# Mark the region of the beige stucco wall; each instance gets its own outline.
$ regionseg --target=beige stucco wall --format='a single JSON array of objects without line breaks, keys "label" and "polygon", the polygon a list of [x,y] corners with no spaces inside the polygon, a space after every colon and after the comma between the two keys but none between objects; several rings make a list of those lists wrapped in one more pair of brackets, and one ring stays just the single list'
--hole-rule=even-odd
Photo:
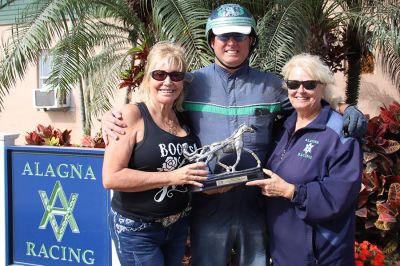
[{"label": "beige stucco wall", "polygon": [[[373,74],[363,74],[361,78],[361,86],[359,94],[359,98],[358,107],[364,114],[368,114],[372,117],[378,115],[380,111],[380,107],[384,105],[388,106],[390,104],[394,101],[400,102],[400,88],[396,88],[392,83],[387,75],[383,71],[377,65]],[[334,96],[340,97],[344,97],[345,93],[346,82],[343,74],[336,74],[336,84]]]}]

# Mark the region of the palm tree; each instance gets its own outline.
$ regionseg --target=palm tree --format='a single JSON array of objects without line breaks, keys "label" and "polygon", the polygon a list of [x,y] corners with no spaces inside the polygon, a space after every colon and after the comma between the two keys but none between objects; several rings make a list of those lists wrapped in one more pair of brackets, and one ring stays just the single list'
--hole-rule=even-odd
[{"label": "palm tree", "polygon": [[400,6],[400,0],[394,0],[392,1],[375,1],[370,5],[365,7],[359,12],[354,15],[355,19],[355,23],[360,30],[360,34],[367,37],[368,39],[367,45],[376,49],[377,57],[378,61],[381,65],[385,72],[389,74],[395,86],[400,88]]},{"label": "palm tree", "polygon": [[[387,72],[396,86],[400,86],[400,42],[399,23],[400,1],[378,1],[346,0],[328,1],[324,0],[294,1],[284,1],[274,1],[271,9],[261,18],[259,25],[259,31],[262,37],[255,62],[262,69],[278,72],[287,60],[294,54],[302,52],[308,52],[320,55],[334,72],[343,70],[347,78],[346,102],[350,104],[356,104],[358,100],[358,93],[360,85],[361,70],[363,59],[368,58],[372,51],[381,56],[381,62]],[[345,61],[346,67],[342,66]]]},{"label": "palm tree", "polygon": [[[230,1],[183,0],[36,0],[27,9],[12,30],[12,36],[4,46],[0,66],[0,108],[4,96],[17,79],[23,76],[29,63],[35,62],[43,49],[49,49],[54,59],[54,68],[48,82],[51,86],[60,88],[63,94],[74,86],[80,87],[81,95],[83,127],[89,129],[92,117],[110,108],[110,102],[122,70],[130,68],[131,60],[126,51],[130,48],[145,44],[149,46],[160,40],[173,40],[183,45],[187,52],[190,69],[198,68],[209,64],[212,60],[212,53],[208,47],[204,35],[206,20],[213,8]],[[334,71],[345,71],[348,78],[347,87],[347,103],[357,103],[361,61],[368,51],[379,52],[384,62],[391,62],[386,68],[396,85],[400,85],[399,12],[399,1],[389,0],[382,1],[352,0],[310,0],[306,1],[296,0],[243,0],[234,2],[244,5],[252,12],[258,21],[259,47],[252,55],[250,63],[254,66],[264,70],[279,73],[281,68],[292,55],[307,51],[322,56]],[[347,60],[347,68],[343,66],[343,60]]]},{"label": "palm tree", "polygon": [[[52,1],[43,1],[39,0],[31,3],[19,18],[16,25],[12,29],[12,36],[3,47],[3,54],[1,66],[2,71],[0,75],[0,91],[7,92],[10,86],[14,84],[17,78],[23,76],[28,65],[36,61],[43,50],[47,49],[53,58],[53,71],[47,82],[53,87],[59,87],[62,95],[73,88],[77,84],[81,92],[82,118],[82,125],[86,134],[90,133],[90,124],[89,113],[94,115],[101,111],[110,107],[110,96],[113,90],[112,86],[118,79],[117,73],[124,62],[126,49],[134,44],[134,41],[139,41],[146,32],[146,28],[142,24],[138,24],[135,14],[121,1],[93,1],[82,0]],[[129,34],[132,29],[141,34],[136,36],[136,39],[128,38]],[[102,86],[97,88],[92,87],[98,85],[100,76],[102,80]],[[111,24],[109,18],[115,18]]]},{"label": "palm tree", "polygon": [[[189,55],[189,62],[192,68],[197,68],[209,63],[212,58],[203,35],[204,21],[207,17],[209,12],[202,5],[198,5],[197,12],[193,12],[192,4],[200,1],[142,1],[136,10],[134,1],[112,0],[67,0],[63,1],[47,0],[34,0],[24,11],[12,30],[12,35],[3,46],[0,60],[0,107],[2,107],[3,98],[13,84],[25,74],[28,65],[37,61],[42,51],[46,49],[53,58],[53,70],[47,82],[50,87],[58,87],[62,95],[77,85],[80,91],[82,127],[86,134],[90,134],[91,118],[104,111],[110,109],[110,101],[115,91],[115,85],[118,81],[121,70],[129,67],[130,59],[126,51],[130,48],[145,43],[152,44],[156,41],[165,39],[174,40],[183,44]],[[150,20],[143,19],[149,15]],[[172,24],[179,22],[178,26]]]}]

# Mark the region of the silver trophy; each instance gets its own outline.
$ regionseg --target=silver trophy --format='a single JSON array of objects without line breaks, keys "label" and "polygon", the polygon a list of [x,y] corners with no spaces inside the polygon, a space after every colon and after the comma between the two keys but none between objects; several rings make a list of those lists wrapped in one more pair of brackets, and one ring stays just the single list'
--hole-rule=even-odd
[{"label": "silver trophy", "polygon": [[[255,129],[243,123],[238,129],[233,132],[233,134],[224,140],[206,145],[191,152],[188,151],[188,146],[184,144],[183,147],[183,154],[185,158],[185,161],[194,162],[204,161],[207,164],[215,158],[217,164],[219,165],[226,171],[221,173],[209,175],[207,180],[202,182],[203,187],[193,187],[191,191],[202,191],[225,186],[238,184],[257,179],[263,179],[264,177],[261,167],[261,163],[257,155],[249,149],[244,147],[243,138],[243,133],[253,133]],[[258,165],[255,167],[243,170],[237,171],[236,168],[240,161],[241,157],[242,151],[244,151],[252,155]],[[232,165],[228,165],[221,162],[221,158],[228,153],[236,153],[236,162]]]}]

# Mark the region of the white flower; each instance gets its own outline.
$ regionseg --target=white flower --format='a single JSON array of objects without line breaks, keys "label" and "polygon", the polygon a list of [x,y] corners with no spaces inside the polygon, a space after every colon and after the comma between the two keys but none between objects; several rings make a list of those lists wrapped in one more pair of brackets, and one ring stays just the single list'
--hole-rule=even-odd
[{"label": "white flower", "polygon": [[178,167],[178,159],[175,157],[168,156],[165,161],[162,165],[162,168],[158,168],[157,170],[165,172],[174,170],[175,169]]}]

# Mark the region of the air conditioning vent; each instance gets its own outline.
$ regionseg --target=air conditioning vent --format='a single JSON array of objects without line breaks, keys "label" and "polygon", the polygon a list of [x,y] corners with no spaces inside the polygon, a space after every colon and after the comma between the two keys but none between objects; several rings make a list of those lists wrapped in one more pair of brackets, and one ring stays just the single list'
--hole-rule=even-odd
[{"label": "air conditioning vent", "polygon": [[33,91],[33,96],[34,106],[39,109],[56,109],[65,108],[70,106],[70,97],[69,93],[64,97],[62,97],[62,99],[57,97],[58,93],[58,89],[44,90],[36,89],[34,90]]}]

